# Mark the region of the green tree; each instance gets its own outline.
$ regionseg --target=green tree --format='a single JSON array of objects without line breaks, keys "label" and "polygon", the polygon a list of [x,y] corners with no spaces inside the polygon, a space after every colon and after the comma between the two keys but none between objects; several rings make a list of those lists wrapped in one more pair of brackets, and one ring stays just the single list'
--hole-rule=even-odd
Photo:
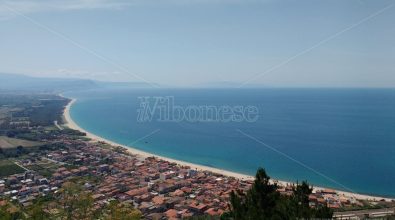
[{"label": "green tree", "polygon": [[279,199],[280,195],[277,191],[277,184],[270,184],[270,177],[268,176],[263,168],[259,168],[256,174],[255,180],[250,190],[248,190],[246,194],[240,191],[236,192],[232,192],[230,196],[231,206],[231,211],[230,215],[236,219],[267,219],[275,215],[276,209],[276,204]]},{"label": "green tree", "polygon": [[311,208],[309,205],[309,196],[312,192],[313,188],[308,185],[307,181],[303,181],[302,184],[297,184],[296,187],[294,185],[294,192],[293,197],[294,201],[294,205],[296,208],[296,213],[295,215],[299,218],[306,218],[310,217],[317,218],[329,218],[333,216],[333,211],[329,208],[326,206],[322,206],[315,209]]},{"label": "green tree", "polygon": [[25,216],[21,210],[15,206],[9,203],[4,204],[6,205],[0,206],[0,220],[16,220],[25,219]]},{"label": "green tree", "polygon": [[292,206],[290,207],[294,208],[294,214],[295,216],[300,218],[309,217],[313,215],[313,211],[309,206],[309,196],[312,192],[312,188],[308,185],[307,181],[303,181],[302,184],[298,184],[298,182],[296,186],[293,186]]},{"label": "green tree", "polygon": [[31,208],[28,213],[29,217],[29,219],[36,220],[46,220],[50,218],[49,214],[44,211],[43,202],[42,200],[38,200],[33,203]]},{"label": "green tree", "polygon": [[60,202],[62,206],[61,213],[62,217],[69,220],[74,219],[91,219],[94,214],[93,207],[93,199],[90,193],[87,193],[83,190],[81,185],[73,182],[65,182],[60,190],[61,196],[60,195],[61,200]]},{"label": "green tree", "polygon": [[333,213],[329,208],[325,207],[314,209],[309,206],[309,201],[308,196],[312,193],[312,188],[305,181],[293,187],[293,196],[286,196],[282,195],[277,191],[278,187],[277,184],[270,182],[270,177],[268,176],[263,168],[259,168],[256,175],[255,180],[250,189],[245,193],[239,191],[230,193],[230,211],[221,216],[222,219],[249,220],[272,219],[298,219],[303,218],[307,219],[312,218],[331,218]]},{"label": "green tree", "polygon": [[103,215],[105,220],[137,220],[141,219],[141,212],[136,209],[133,208],[130,204],[126,203],[121,203],[115,200],[111,201],[104,211]]}]

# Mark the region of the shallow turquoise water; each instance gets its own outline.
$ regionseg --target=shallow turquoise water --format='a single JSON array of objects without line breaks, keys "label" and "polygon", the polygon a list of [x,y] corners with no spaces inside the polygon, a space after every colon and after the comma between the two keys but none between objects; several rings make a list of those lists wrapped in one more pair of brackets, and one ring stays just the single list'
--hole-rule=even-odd
[{"label": "shallow turquoise water", "polygon": [[[138,149],[172,158],[252,175],[258,167],[264,167],[272,177],[288,181],[307,180],[315,185],[331,187],[344,190],[377,195],[395,196],[395,89],[238,89],[188,89],[104,89],[64,94],[78,99],[71,109],[71,116],[81,127],[93,133],[119,143],[133,146]],[[137,122],[137,112],[139,105],[139,96],[174,96],[176,105],[212,105],[216,106],[253,105],[259,109],[259,120],[253,123],[243,122],[194,122]],[[240,133],[238,129],[251,137],[256,138],[258,142]],[[158,132],[141,140],[139,139],[155,131]]]}]

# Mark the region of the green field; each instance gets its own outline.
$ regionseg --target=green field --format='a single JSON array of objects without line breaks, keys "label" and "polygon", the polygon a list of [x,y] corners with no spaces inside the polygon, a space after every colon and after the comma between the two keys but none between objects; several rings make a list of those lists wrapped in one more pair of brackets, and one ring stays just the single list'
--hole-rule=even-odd
[{"label": "green field", "polygon": [[54,173],[57,171],[55,170],[59,168],[59,165],[50,161],[41,161],[43,162],[38,162],[35,164],[31,165],[27,165],[26,168],[30,170],[33,170],[44,176],[48,178],[52,176],[52,173]]},{"label": "green field", "polygon": [[14,163],[14,161],[8,160],[0,160],[0,177],[2,177],[15,174],[22,173],[25,171],[25,170]]},{"label": "green field", "polygon": [[11,138],[6,136],[0,136],[0,148],[4,149],[8,149],[15,148],[19,146],[28,147],[32,147],[37,146],[42,144],[43,143],[32,141],[24,140],[15,138]]}]

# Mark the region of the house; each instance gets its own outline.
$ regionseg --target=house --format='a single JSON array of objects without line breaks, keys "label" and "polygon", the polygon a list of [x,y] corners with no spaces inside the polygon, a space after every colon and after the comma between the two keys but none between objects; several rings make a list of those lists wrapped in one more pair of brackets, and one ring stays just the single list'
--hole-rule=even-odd
[{"label": "house", "polygon": [[160,174],[160,179],[162,180],[166,180],[176,176],[176,173],[173,171],[167,171],[165,172],[164,172]]},{"label": "house", "polygon": [[174,209],[170,209],[168,210],[164,213],[168,219],[175,218],[179,217],[178,212],[178,211]]},{"label": "house", "polygon": [[139,195],[144,195],[142,194],[148,193],[148,187],[143,187],[135,189],[125,192],[125,194],[131,197],[132,198]]},{"label": "house", "polygon": [[102,173],[105,172],[109,172],[110,170],[109,165],[107,164],[101,164],[103,165],[99,165],[98,170],[97,168],[98,172]]},{"label": "house", "polygon": [[205,213],[203,212],[206,211],[207,207],[208,206],[202,203],[198,204],[200,203],[191,203],[188,208],[189,208],[190,211],[196,213],[201,214]]}]

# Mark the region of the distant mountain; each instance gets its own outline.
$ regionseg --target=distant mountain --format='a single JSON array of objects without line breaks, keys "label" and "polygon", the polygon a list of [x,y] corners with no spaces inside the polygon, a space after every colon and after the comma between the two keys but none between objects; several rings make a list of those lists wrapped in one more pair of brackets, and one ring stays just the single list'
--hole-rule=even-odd
[{"label": "distant mountain", "polygon": [[53,91],[59,92],[69,90],[73,90],[85,88],[92,88],[98,86],[94,82],[90,80],[74,79],[47,78],[32,77],[30,76],[16,74],[12,74],[0,73],[0,90],[9,90],[28,91],[51,92],[55,92]]},{"label": "distant mountain", "polygon": [[141,82],[112,82],[98,81],[94,81],[98,86],[108,88],[147,88],[159,88],[160,86],[161,85],[151,83]]},{"label": "distant mountain", "polygon": [[146,87],[148,88],[152,86],[146,83],[134,82],[107,82],[97,81],[86,79],[77,79],[55,78],[48,78],[34,77],[18,74],[0,73],[0,91],[23,91],[46,92],[60,92],[80,90],[86,89],[118,87],[123,88],[142,88]]}]

